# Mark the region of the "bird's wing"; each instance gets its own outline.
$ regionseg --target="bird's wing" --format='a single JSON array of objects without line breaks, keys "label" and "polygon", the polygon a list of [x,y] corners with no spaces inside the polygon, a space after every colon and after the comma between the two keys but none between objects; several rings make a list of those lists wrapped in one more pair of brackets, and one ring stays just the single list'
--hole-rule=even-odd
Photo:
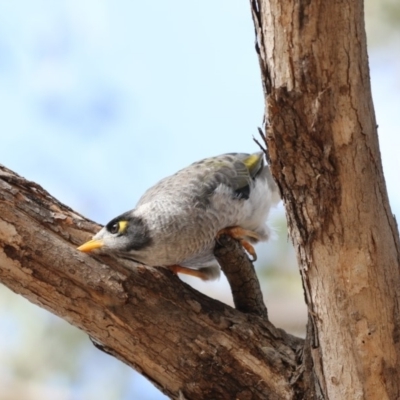
[{"label": "bird's wing", "polygon": [[263,156],[262,152],[251,154],[247,154],[241,153],[233,154],[234,159],[233,162],[233,167],[234,173],[230,178],[230,184],[228,184],[234,191],[236,193],[240,195],[244,189],[248,188],[250,183],[262,170],[264,165]]},{"label": "bird's wing", "polygon": [[208,159],[203,161],[210,166],[207,168],[208,172],[205,176],[204,183],[205,183],[204,194],[212,194],[215,189],[221,184],[222,184],[232,189],[233,197],[248,199],[250,192],[250,182],[259,174],[263,167],[263,154],[261,153],[248,154],[242,153],[229,153],[213,159]]},{"label": "bird's wing", "polygon": [[259,152],[254,154],[238,153],[230,153],[215,157],[204,159],[194,163],[173,175],[163,179],[154,186],[147,190],[139,201],[137,206],[162,198],[164,200],[168,197],[174,196],[174,201],[179,201],[179,193],[181,193],[182,201],[187,201],[188,197],[194,199],[194,204],[202,206],[206,206],[209,198],[218,186],[224,185],[232,189],[232,197],[237,198],[248,198],[250,193],[250,183],[263,169],[263,153]]}]

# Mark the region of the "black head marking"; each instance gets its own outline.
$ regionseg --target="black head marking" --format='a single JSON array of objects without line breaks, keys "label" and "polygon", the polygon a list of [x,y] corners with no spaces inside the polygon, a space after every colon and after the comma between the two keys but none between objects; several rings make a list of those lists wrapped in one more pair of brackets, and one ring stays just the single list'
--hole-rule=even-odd
[{"label": "black head marking", "polygon": [[[134,250],[138,251],[147,247],[151,245],[153,241],[150,234],[150,231],[146,222],[142,217],[133,215],[131,210],[113,219],[106,225],[106,230],[110,233],[117,236],[117,237],[124,236],[128,239],[128,241],[124,251],[128,252]],[[125,222],[126,227],[121,230],[121,223]]]},{"label": "black head marking", "polygon": [[141,250],[149,246],[154,242],[150,234],[150,231],[147,224],[143,218],[139,216],[130,215],[127,219],[128,223],[127,229],[125,233],[129,238],[129,244],[126,249],[128,251],[137,250],[135,251]]}]

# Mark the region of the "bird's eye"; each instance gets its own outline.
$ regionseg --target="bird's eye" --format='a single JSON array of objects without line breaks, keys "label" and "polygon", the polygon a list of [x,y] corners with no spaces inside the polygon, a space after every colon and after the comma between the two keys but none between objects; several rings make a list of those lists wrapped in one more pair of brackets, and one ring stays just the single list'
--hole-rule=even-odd
[{"label": "bird's eye", "polygon": [[106,228],[108,232],[114,235],[118,235],[116,234],[122,235],[125,231],[126,230],[128,225],[128,221],[124,220],[116,220],[118,221],[113,220],[107,224]]},{"label": "bird's eye", "polygon": [[109,232],[112,234],[117,234],[119,231],[119,222],[116,222],[112,224],[109,228]]}]

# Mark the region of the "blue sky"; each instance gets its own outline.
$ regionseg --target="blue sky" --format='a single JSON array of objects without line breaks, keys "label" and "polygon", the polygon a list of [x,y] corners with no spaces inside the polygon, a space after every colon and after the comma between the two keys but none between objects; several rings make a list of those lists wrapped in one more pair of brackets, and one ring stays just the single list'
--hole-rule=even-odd
[{"label": "blue sky", "polygon": [[[171,0],[165,1],[55,0],[0,0],[0,162],[23,176],[40,184],[53,195],[73,208],[100,223],[104,223],[122,212],[132,208],[144,190],[163,177],[200,158],[230,151],[250,152],[258,149],[252,140],[262,122],[264,108],[258,63],[254,49],[254,35],[248,1],[224,0],[214,2]],[[393,213],[400,214],[400,195],[398,150],[400,146],[399,100],[400,84],[399,41],[390,39],[369,49],[373,92],[384,167]],[[152,399],[156,398],[148,383],[130,384],[121,398],[145,398],[144,392]],[[82,377],[90,370],[94,382],[109,372],[96,369],[98,357],[91,352],[86,365],[82,366]],[[90,398],[88,386],[81,382],[74,386],[74,399]]]},{"label": "blue sky", "polygon": [[142,191],[162,177],[200,158],[229,151],[251,151],[257,149],[251,138],[262,121],[263,103],[249,10],[238,2],[225,13],[222,1],[214,10],[200,1],[180,10],[184,3],[178,1],[138,4],[127,2],[48,2],[40,8],[27,7],[23,13],[14,5],[12,18],[4,12],[0,17],[0,26],[8,25],[9,31],[1,43],[3,64],[0,78],[6,89],[0,95],[0,101],[4,114],[1,124],[5,141],[0,153],[1,162],[25,176],[39,182],[62,200],[96,220],[104,222],[123,210],[132,208]]},{"label": "blue sky", "polygon": [[[53,1],[3,2],[0,16],[0,105],[2,110],[0,155],[2,163],[28,178],[40,183],[54,195],[93,219],[103,223],[122,211],[132,208],[143,191],[162,177],[200,158],[229,151],[252,151],[257,148],[251,140],[262,120],[263,104],[258,65],[254,48],[254,34],[247,4],[239,1],[220,1],[212,7],[206,2],[193,2],[189,7],[179,0],[165,2]],[[371,71],[383,160],[393,205],[396,210],[400,201],[397,186],[396,149],[399,144],[399,132],[397,91],[399,87],[399,63],[390,52],[377,49],[378,57],[371,53]]]}]

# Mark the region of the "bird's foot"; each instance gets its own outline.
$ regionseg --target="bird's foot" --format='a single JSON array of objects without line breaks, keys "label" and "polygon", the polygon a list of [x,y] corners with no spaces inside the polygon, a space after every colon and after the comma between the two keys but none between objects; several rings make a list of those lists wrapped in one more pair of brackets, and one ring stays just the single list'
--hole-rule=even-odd
[{"label": "bird's foot", "polygon": [[233,226],[235,227],[230,227],[222,229],[217,233],[216,240],[222,235],[225,234],[239,241],[244,248],[252,257],[252,262],[257,261],[257,255],[254,248],[248,240],[260,241],[260,235],[253,231],[242,228],[238,226]]}]

